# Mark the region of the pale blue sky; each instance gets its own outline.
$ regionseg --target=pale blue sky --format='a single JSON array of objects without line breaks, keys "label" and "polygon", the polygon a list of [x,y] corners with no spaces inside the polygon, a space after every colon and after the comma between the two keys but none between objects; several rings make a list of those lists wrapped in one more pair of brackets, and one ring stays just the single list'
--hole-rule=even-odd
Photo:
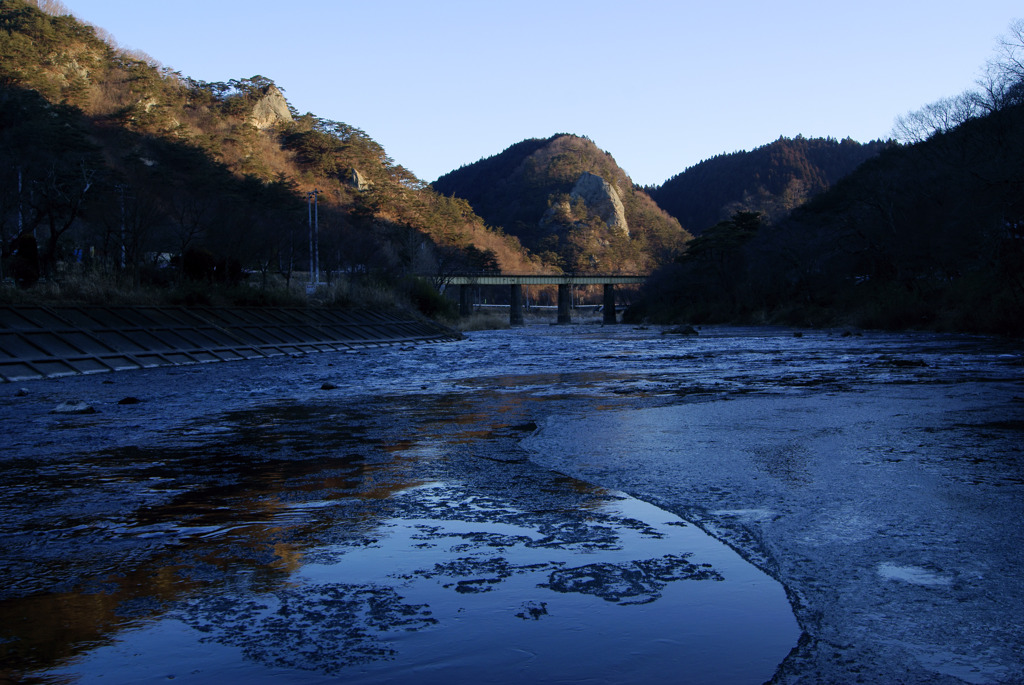
[{"label": "pale blue sky", "polygon": [[122,47],[142,50],[165,65],[197,79],[220,82],[259,74],[275,80],[295,109],[359,127],[382,145],[394,160],[428,182],[457,167],[497,153],[520,140],[565,132],[588,136],[640,184],[656,184],[715,154],[755,148],[784,135],[851,137],[862,142],[888,136],[896,115],[969,88],[1012,20],[1024,16],[1020,1],[860,0],[856,2],[719,0],[696,2],[600,0],[306,0],[298,3],[267,0],[62,0],[75,15],[109,31]]}]

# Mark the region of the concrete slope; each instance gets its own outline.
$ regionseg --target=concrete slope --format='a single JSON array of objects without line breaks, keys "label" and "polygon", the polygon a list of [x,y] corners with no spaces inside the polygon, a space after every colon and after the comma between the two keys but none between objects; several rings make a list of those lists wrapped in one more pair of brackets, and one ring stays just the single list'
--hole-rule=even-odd
[{"label": "concrete slope", "polygon": [[245,359],[392,344],[434,342],[458,339],[459,334],[442,326],[399,313],[293,308],[196,308],[153,306],[0,305],[0,378],[9,381],[160,366]]}]

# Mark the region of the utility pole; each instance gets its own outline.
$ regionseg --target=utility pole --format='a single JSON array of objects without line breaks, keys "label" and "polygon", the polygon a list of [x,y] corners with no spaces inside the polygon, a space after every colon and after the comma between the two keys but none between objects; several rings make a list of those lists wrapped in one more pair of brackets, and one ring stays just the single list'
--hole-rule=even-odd
[{"label": "utility pole", "polygon": [[120,269],[123,271],[126,265],[126,255],[125,230],[126,226],[125,197],[126,186],[123,184],[116,184],[115,188],[119,189],[120,197]]},{"label": "utility pole", "polygon": [[319,234],[318,211],[318,190],[314,188],[314,213],[315,239],[314,243],[315,261],[315,285],[319,286]]},{"label": "utility pole", "polygon": [[318,250],[319,246],[318,213],[318,188],[307,193],[307,201],[309,228],[310,285],[319,286],[319,257]]},{"label": "utility pole", "polygon": [[20,164],[17,167],[18,198],[18,236],[20,236],[23,230],[23,226],[22,181],[22,168]]},{"label": "utility pole", "polygon": [[307,209],[308,217],[309,239],[309,249],[308,253],[309,257],[309,284],[313,285],[313,240],[312,217],[312,208],[311,204],[312,192],[307,192]]}]

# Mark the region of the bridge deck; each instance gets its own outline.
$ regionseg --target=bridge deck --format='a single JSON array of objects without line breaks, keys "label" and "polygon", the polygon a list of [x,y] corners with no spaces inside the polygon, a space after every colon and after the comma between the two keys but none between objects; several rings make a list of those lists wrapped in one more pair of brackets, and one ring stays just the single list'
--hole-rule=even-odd
[{"label": "bridge deck", "polygon": [[446,281],[451,285],[605,285],[638,284],[645,282],[648,277],[641,275],[610,275],[588,274],[536,275],[482,274],[473,275],[459,275],[451,277]]}]

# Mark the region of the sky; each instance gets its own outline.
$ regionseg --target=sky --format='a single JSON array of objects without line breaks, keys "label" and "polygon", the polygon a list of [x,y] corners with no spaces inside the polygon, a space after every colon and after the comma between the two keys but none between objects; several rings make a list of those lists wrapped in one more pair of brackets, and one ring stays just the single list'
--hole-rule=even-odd
[{"label": "sky", "polygon": [[714,155],[753,149],[784,136],[850,138],[862,142],[889,137],[896,116],[970,89],[1013,19],[1024,18],[1021,0],[865,0],[832,2],[796,0],[432,0],[172,0],[62,0],[74,15],[109,32],[121,48],[143,51],[163,65],[196,79],[217,82],[260,75],[272,79],[298,111],[358,127],[380,144],[392,159],[426,182],[525,140],[567,132],[588,137],[612,156],[636,184],[655,185]]}]

